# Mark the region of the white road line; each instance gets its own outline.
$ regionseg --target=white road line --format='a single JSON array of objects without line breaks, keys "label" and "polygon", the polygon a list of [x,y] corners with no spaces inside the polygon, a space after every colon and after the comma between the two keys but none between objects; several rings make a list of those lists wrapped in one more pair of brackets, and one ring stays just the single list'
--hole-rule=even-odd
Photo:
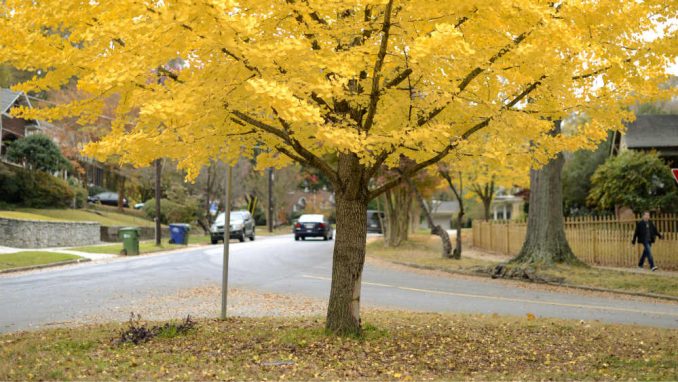
[{"label": "white road line", "polygon": [[[362,284],[366,285],[384,287],[416,292],[453,296],[485,299],[501,301],[526,303],[544,305],[568,307],[584,309],[603,310],[626,312],[678,317],[678,313],[653,311],[597,305],[563,303],[551,301],[536,300],[483,295],[463,293],[425,289],[406,287],[379,283],[363,282]],[[305,278],[328,281],[331,281],[331,278],[319,276],[307,275],[301,275]]]}]

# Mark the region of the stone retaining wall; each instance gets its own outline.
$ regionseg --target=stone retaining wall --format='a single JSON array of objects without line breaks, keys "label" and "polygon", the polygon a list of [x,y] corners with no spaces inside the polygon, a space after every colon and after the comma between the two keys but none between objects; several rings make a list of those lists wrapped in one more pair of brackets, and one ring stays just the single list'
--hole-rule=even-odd
[{"label": "stone retaining wall", "polygon": [[12,219],[0,218],[0,246],[20,248],[36,248],[59,247],[82,246],[96,244],[100,242],[100,224],[93,222],[66,222],[40,221],[17,219]]}]

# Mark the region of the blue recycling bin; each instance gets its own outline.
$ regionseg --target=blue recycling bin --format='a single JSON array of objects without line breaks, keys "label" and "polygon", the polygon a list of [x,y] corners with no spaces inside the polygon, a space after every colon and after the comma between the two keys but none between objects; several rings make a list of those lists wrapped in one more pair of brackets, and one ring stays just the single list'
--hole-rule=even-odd
[{"label": "blue recycling bin", "polygon": [[187,245],[189,236],[190,226],[189,224],[170,224],[170,244],[180,244]]}]

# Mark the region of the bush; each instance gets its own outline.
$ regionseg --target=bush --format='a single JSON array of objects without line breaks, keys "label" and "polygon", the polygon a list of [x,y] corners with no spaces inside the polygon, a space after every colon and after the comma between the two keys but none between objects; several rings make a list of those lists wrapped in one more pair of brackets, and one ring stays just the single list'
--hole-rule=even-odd
[{"label": "bush", "polygon": [[[166,199],[161,199],[161,203],[160,220],[162,224],[177,223],[186,223],[193,222],[197,217],[197,209],[193,206],[188,206],[176,203]],[[146,201],[143,208],[144,213],[149,217],[155,219],[155,199],[151,199]]]},{"label": "bush", "polygon": [[27,207],[38,208],[65,208],[70,206],[74,196],[74,192],[66,181],[41,171],[36,171],[22,170],[23,175],[19,176],[22,190],[22,199],[21,204]]},{"label": "bush", "polygon": [[71,164],[63,155],[56,144],[47,136],[41,134],[34,134],[17,140],[9,144],[7,152],[7,158],[12,161],[18,163],[27,163],[32,169],[53,172],[63,170],[72,170]]},{"label": "bush", "polygon": [[18,204],[20,201],[21,189],[20,189],[16,174],[16,170],[13,170],[6,166],[0,163],[0,198],[2,202],[10,204]]},{"label": "bush", "polygon": [[87,204],[88,193],[87,189],[81,186],[75,182],[69,179],[69,184],[74,194],[74,208],[84,208]]},{"label": "bush", "polygon": [[2,202],[9,204],[14,204],[27,207],[40,208],[63,208],[71,205],[75,193],[67,182],[42,171],[32,171],[21,168],[12,168],[4,165],[0,165],[0,197]]},{"label": "bush", "polygon": [[617,206],[624,206],[632,208],[636,212],[659,209],[665,212],[678,211],[678,189],[671,174],[669,166],[664,163],[656,152],[646,152],[626,151],[618,156],[609,159],[597,169],[591,179],[593,186],[588,196],[588,203],[600,210],[610,210]]}]

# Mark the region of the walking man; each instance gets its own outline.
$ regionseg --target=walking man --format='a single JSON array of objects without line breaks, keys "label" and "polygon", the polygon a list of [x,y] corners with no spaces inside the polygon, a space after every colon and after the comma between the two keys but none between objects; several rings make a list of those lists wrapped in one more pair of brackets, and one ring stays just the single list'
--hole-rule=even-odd
[{"label": "walking man", "polygon": [[649,265],[652,271],[655,271],[657,268],[654,263],[651,251],[651,247],[654,242],[656,237],[662,238],[661,232],[659,233],[654,224],[650,219],[650,212],[644,211],[641,220],[637,222],[632,242],[635,246],[636,241],[644,246],[644,249],[638,265],[639,269],[643,267],[646,258],[648,259]]}]

